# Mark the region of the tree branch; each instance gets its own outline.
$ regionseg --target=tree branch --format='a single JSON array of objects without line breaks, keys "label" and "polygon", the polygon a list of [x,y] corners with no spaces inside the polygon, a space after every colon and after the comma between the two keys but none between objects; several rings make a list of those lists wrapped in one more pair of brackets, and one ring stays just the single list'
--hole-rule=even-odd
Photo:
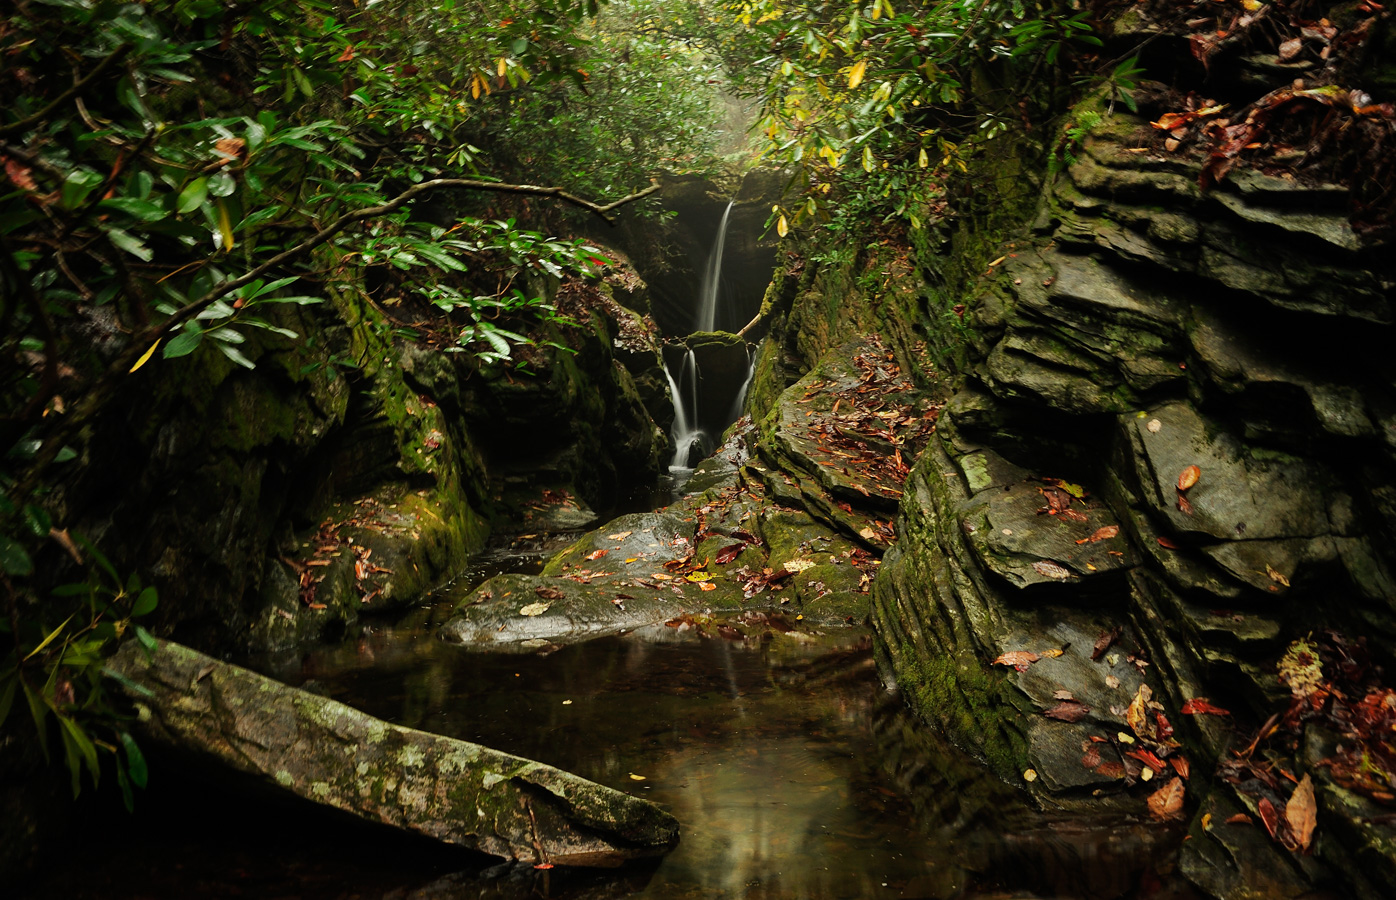
[{"label": "tree branch", "polygon": [[58,108],[79,94],[100,77],[112,66],[121,60],[132,48],[131,43],[124,43],[99,63],[90,73],[37,112],[23,119],[0,127],[0,136],[22,132],[31,126],[43,121]]},{"label": "tree branch", "polygon": [[134,335],[125,349],[115,357],[99,379],[44,440],[17,494],[23,498],[36,486],[38,477],[51,463],[69,436],[99,410],[141,354],[219,299],[251,283],[269,272],[322,245],[353,223],[393,213],[414,199],[436,190],[454,188],[552,197],[595,213],[610,224],[616,224],[609,212],[659,191],[662,185],[656,180],[649,187],[606,204],[599,204],[573,194],[562,188],[445,178],[422,182],[381,204],[347,212],[307,239],[280,253],[237,278],[226,281],[179,309],[163,322],[146,327]]}]

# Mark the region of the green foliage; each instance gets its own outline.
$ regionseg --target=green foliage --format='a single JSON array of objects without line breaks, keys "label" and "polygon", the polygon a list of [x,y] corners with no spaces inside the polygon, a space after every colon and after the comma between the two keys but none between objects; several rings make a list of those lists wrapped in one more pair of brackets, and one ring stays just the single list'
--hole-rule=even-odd
[{"label": "green foliage", "polygon": [[264,354],[297,342],[301,373],[353,369],[344,348],[299,331],[330,313],[314,309],[330,284],[380,306],[406,305],[433,331],[449,330],[454,348],[486,364],[503,362],[543,324],[564,321],[536,287],[551,277],[594,274],[609,261],[582,241],[555,238],[491,211],[463,217],[467,201],[445,190],[493,192],[504,181],[547,198],[558,191],[529,185],[564,184],[570,195],[630,191],[664,166],[703,169],[714,141],[716,66],[679,37],[638,27],[667,8],[647,0],[626,0],[602,18],[597,0],[274,0],[235,4],[212,0],[36,2],[6,5],[0,19],[0,257],[0,450],[17,473],[0,484],[0,567],[13,646],[0,664],[0,713],[24,696],[46,753],[56,730],[79,788],[82,769],[96,782],[103,753],[114,755],[121,789],[145,782],[144,760],[105,699],[101,661],[123,636],[151,639],[134,621],[154,609],[155,588],[121,578],[95,547],[72,551],[95,563],[90,579],[46,596],[54,573],[34,564],[57,534],[41,500],[83,446],[84,428],[119,392],[185,376],[193,364],[253,368]]},{"label": "green foliage", "polygon": [[[934,214],[946,182],[965,171],[967,162],[983,144],[1029,116],[1029,110],[1052,98],[1053,72],[1086,66],[1102,41],[1091,32],[1090,12],[1066,10],[1054,3],[1019,0],[937,0],[791,4],[782,0],[734,0],[727,8],[743,34],[737,40],[755,60],[741,87],[762,101],[761,131],[767,157],[783,165],[801,167],[809,182],[806,193],[775,213],[778,232],[831,217],[848,219],[850,204],[871,221],[900,219],[914,228]],[[1036,100],[1011,85],[1032,85]]]},{"label": "green foliage", "polygon": [[[104,665],[119,639],[129,632],[150,650],[155,639],[134,620],[151,614],[159,603],[155,586],[144,585],[136,573],[123,579],[108,559],[81,536],[67,546],[75,558],[85,554],[93,562],[85,580],[55,587],[50,598],[29,615],[20,616],[20,600],[12,579],[33,574],[28,556],[7,534],[2,537],[12,551],[3,561],[3,580],[10,615],[0,621],[0,637],[12,644],[0,660],[0,727],[4,727],[17,698],[23,696],[38,744],[46,758],[51,754],[52,734],[58,733],[75,798],[80,793],[85,772],[95,787],[100,782],[103,755],[109,755],[114,763],[117,781],[128,809],[134,804],[133,787],[144,787],[148,776],[144,757],[106,693],[107,679],[125,680]],[[0,507],[7,530],[19,525],[33,532],[51,527],[42,511],[29,506],[18,514],[7,500]]]}]

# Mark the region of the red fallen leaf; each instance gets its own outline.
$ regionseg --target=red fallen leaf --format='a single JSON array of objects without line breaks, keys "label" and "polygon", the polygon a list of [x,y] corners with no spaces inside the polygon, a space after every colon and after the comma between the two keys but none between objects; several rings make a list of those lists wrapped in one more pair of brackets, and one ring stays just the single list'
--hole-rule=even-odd
[{"label": "red fallen leaf", "polygon": [[745,546],[743,543],[736,543],[718,550],[715,556],[715,561],[719,564],[726,564],[731,562],[741,553]]},{"label": "red fallen leaf", "polygon": [[1158,727],[1158,731],[1160,738],[1165,740],[1171,737],[1174,733],[1174,728],[1164,714],[1160,712],[1156,712],[1155,717]]},{"label": "red fallen leaf", "polygon": [[31,177],[32,170],[22,165],[17,161],[9,157],[5,157],[5,172],[12,183],[18,188],[22,190],[37,192],[39,190],[38,186]]},{"label": "red fallen leaf", "polygon": [[555,600],[563,599],[565,595],[562,591],[554,588],[544,587],[535,588],[535,593],[539,596],[546,599]]},{"label": "red fallen leaf", "polygon": [[1019,671],[1025,671],[1029,665],[1039,660],[1039,655],[1031,651],[1021,650],[1017,651],[1010,651],[1001,655],[993,661],[994,665],[1012,666]]},{"label": "red fallen leaf", "polygon": [[1160,536],[1156,539],[1159,546],[1171,550],[1180,550],[1181,546],[1176,543],[1169,538],[1164,536]]},{"label": "red fallen leaf", "polygon": [[1193,513],[1191,504],[1183,493],[1179,492],[1177,496],[1177,508],[1185,515],[1191,516]]},{"label": "red fallen leaf", "polygon": [[741,529],[731,531],[729,537],[748,543],[757,543],[758,539],[750,533]]},{"label": "red fallen leaf", "polygon": [[1072,723],[1080,721],[1088,715],[1091,708],[1075,700],[1062,701],[1055,706],[1044,711],[1043,715],[1046,717]]},{"label": "red fallen leaf", "polygon": [[1113,761],[1105,761],[1095,768],[1095,771],[1102,776],[1113,779],[1118,779],[1123,778],[1126,772],[1125,768],[1121,763]]},{"label": "red fallen leaf", "polygon": [[1262,822],[1272,839],[1279,840],[1279,830],[1281,825],[1278,813],[1268,798],[1262,797],[1258,804],[1258,809]]},{"label": "red fallen leaf", "polygon": [[609,549],[598,549],[585,556],[585,559],[589,561],[593,561],[601,558],[607,555]]},{"label": "red fallen leaf", "polygon": [[1182,779],[1174,778],[1158,790],[1147,799],[1147,804],[1151,814],[1160,820],[1168,820],[1176,818],[1181,814],[1185,793],[1185,789]]},{"label": "red fallen leaf", "polygon": [[1185,701],[1179,712],[1185,715],[1232,715],[1229,711],[1211,704],[1206,698],[1195,698]]},{"label": "red fallen leaf", "polygon": [[1128,751],[1126,755],[1138,760],[1154,770],[1155,774],[1161,774],[1168,768],[1167,764],[1150,751],[1142,749]]},{"label": "red fallen leaf", "polygon": [[1285,811],[1285,819],[1301,852],[1308,852],[1316,824],[1316,804],[1313,786],[1309,775],[1305,774],[1288,801]]},{"label": "red fallen leaf", "polygon": [[1081,762],[1084,768],[1095,770],[1101,764],[1101,758],[1099,748],[1094,745],[1090,745],[1081,758]]},{"label": "red fallen leaf", "polygon": [[1100,527],[1088,537],[1074,542],[1077,544],[1094,543],[1116,537],[1121,529],[1116,525]]},{"label": "red fallen leaf", "polygon": [[1178,491],[1183,492],[1187,491],[1197,483],[1200,478],[1201,471],[1199,467],[1195,465],[1190,465],[1182,470],[1177,479],[1177,487]]},{"label": "red fallen leaf", "polygon": [[1091,656],[1092,661],[1098,661],[1119,637],[1121,633],[1121,628],[1117,627],[1101,634],[1095,642]]},{"label": "red fallen leaf", "polygon": [[1226,824],[1253,824],[1253,819],[1248,815],[1244,813],[1238,813],[1228,817],[1225,821]]},{"label": "red fallen leaf", "polygon": [[1169,762],[1177,774],[1187,780],[1190,776],[1190,765],[1186,757],[1180,756],[1175,756],[1169,759]]}]

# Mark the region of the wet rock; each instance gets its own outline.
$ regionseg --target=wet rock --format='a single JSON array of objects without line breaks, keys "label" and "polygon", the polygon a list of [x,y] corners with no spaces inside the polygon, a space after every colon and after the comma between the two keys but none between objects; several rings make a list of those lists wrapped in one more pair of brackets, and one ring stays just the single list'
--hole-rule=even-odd
[{"label": "wet rock", "polygon": [[162,641],[149,653],[132,640],[111,660],[111,667],[139,689],[127,688],[127,697],[137,709],[137,728],[147,740],[251,774],[303,798],[377,822],[499,856],[542,864],[607,866],[664,853],[677,842],[678,822],[654,805],[547,766],[477,745],[382,722],[337,702],[285,686],[244,669],[220,662],[175,643]]}]

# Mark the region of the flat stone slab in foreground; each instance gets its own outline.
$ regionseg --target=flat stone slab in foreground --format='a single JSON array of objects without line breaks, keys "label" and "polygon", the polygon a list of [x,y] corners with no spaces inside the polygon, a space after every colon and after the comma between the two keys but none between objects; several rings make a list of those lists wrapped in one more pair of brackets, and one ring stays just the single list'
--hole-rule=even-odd
[{"label": "flat stone slab in foreground", "polygon": [[303,798],[385,824],[491,854],[530,862],[586,866],[614,866],[630,859],[663,855],[678,841],[678,821],[654,805],[549,766],[466,742],[386,723],[333,700],[303,691],[163,640],[150,655],[135,642],[127,643],[111,661],[110,668],[153,693],[144,697],[127,688],[145,739],[218,762],[268,780]]}]

